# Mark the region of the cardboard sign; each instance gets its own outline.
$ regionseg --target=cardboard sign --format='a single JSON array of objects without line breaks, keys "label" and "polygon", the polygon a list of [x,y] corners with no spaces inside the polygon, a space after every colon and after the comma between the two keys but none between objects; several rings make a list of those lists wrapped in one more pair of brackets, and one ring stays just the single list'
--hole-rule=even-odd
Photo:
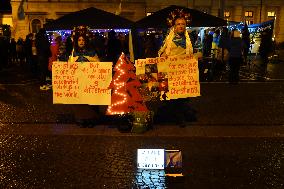
[{"label": "cardboard sign", "polygon": [[183,55],[179,56],[172,56],[167,58],[166,63],[158,63],[161,64],[157,67],[162,67],[163,70],[167,70],[168,86],[168,90],[167,97],[170,99],[174,99],[192,97],[200,96],[200,88],[199,77],[198,62],[194,57],[193,55]]},{"label": "cardboard sign", "polygon": [[165,158],[165,153],[164,149],[138,149],[137,152],[137,168],[146,169],[164,169],[164,165],[165,161],[164,156]]},{"label": "cardboard sign", "polygon": [[102,105],[109,105],[111,102],[111,93],[109,89],[107,89],[111,81],[112,77],[112,62],[85,62],[81,63],[77,62],[53,62],[52,71],[53,97],[53,104],[79,104]]},{"label": "cardboard sign", "polygon": [[198,60],[192,55],[178,55],[180,56],[159,57],[155,58],[139,59],[135,62],[136,68],[136,74],[138,78],[142,84],[144,94],[141,95],[145,97],[151,96],[150,97],[160,95],[161,100],[167,100],[174,99],[200,96],[199,70],[198,69]]}]

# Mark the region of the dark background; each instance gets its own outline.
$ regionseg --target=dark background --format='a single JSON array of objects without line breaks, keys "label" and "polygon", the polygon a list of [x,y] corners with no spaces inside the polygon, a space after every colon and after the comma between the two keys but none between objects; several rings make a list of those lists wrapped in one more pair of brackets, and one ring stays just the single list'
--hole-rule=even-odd
[{"label": "dark background", "polygon": [[0,12],[4,11],[4,12],[8,11],[12,11],[11,10],[10,0],[0,0]]}]

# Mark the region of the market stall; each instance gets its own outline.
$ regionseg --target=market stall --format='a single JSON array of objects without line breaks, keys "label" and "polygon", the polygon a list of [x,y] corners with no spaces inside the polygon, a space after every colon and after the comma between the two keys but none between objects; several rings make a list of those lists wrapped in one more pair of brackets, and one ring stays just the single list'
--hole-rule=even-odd
[{"label": "market stall", "polygon": [[133,22],[127,19],[109,12],[92,7],[90,8],[84,9],[79,11],[68,14],[61,17],[55,20],[45,24],[44,28],[48,31],[63,30],[72,30],[74,27],[82,25],[88,26],[92,29],[130,29],[133,24]]}]

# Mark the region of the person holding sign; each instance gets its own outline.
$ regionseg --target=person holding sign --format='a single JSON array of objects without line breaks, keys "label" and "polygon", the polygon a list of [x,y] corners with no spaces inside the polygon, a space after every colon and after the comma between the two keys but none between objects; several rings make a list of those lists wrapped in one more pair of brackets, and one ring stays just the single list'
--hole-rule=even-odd
[{"label": "person holding sign", "polygon": [[[190,37],[185,27],[190,23],[190,14],[185,12],[182,10],[177,9],[171,13],[167,19],[169,26],[172,26],[168,35],[165,40],[163,45],[159,51],[157,55],[164,57],[180,55],[189,54],[193,54],[193,49]],[[188,110],[187,104],[188,100],[184,98],[178,98],[180,99],[170,100],[167,105],[167,109],[169,110],[176,121],[176,124],[181,127],[185,127],[186,117]]]},{"label": "person holding sign", "polygon": [[75,35],[73,40],[74,40],[73,58],[74,61],[77,62],[98,62],[100,61],[95,51],[88,48],[89,41],[88,40],[87,35],[81,34],[77,35]]},{"label": "person holding sign", "polygon": [[182,12],[184,11],[181,10],[177,10],[169,15],[172,17],[168,18],[169,25],[174,24],[165,40],[164,44],[158,52],[159,56],[170,56],[188,54],[193,54],[193,49],[191,41],[188,33],[186,30],[186,26],[188,22],[190,22],[189,12],[188,14]]},{"label": "person holding sign", "polygon": [[[73,41],[73,49],[69,61],[74,62],[78,62],[82,63],[87,62],[100,62],[100,61],[95,51],[89,47],[89,37],[90,33],[88,28],[83,26],[77,26],[73,31],[72,37]],[[99,106],[92,106],[92,108],[91,109],[95,111],[94,113],[96,114],[96,118],[94,118],[92,114],[90,115],[90,107],[89,105],[85,105],[81,104],[83,105],[78,105],[75,112],[75,116],[77,124],[83,127],[87,127],[92,126],[97,122],[98,122],[98,116],[100,116]]]}]

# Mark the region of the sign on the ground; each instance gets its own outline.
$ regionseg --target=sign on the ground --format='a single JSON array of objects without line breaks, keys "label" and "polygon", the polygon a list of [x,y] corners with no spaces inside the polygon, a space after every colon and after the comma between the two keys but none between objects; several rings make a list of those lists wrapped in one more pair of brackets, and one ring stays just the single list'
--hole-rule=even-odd
[{"label": "sign on the ground", "polygon": [[159,170],[164,170],[165,176],[177,177],[181,177],[183,176],[182,165],[182,155],[181,150],[175,150],[155,149],[138,149],[137,152],[137,168],[139,169],[152,170],[154,169]]},{"label": "sign on the ground", "polygon": [[164,169],[164,168],[165,158],[164,160],[165,150],[163,149],[138,149],[137,152],[137,168],[146,169]]}]

